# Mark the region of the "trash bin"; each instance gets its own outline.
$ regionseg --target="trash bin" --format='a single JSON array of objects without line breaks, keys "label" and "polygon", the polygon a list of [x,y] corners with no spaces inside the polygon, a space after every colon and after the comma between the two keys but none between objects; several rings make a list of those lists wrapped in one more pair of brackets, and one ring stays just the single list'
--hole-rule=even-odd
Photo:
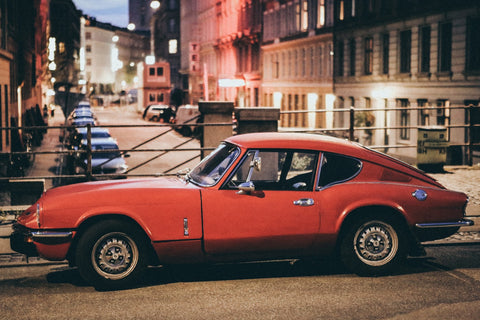
[{"label": "trash bin", "polygon": [[443,171],[443,167],[446,163],[447,155],[447,149],[449,144],[447,140],[447,128],[442,126],[430,126],[428,127],[422,127],[418,128],[417,153],[417,167],[425,171],[435,172],[439,172]]}]

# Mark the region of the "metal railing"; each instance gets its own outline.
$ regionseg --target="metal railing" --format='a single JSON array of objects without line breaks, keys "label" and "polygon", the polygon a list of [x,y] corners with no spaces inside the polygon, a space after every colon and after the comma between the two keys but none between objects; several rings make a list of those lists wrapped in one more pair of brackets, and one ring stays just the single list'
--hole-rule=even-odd
[{"label": "metal railing", "polygon": [[[356,124],[356,116],[360,113],[369,113],[376,114],[380,113],[425,112],[433,112],[430,118],[434,118],[439,111],[443,114],[447,111],[458,110],[464,110],[466,113],[466,123],[460,124],[437,124],[444,127],[449,131],[452,129],[465,129],[464,143],[448,143],[452,147],[463,147],[466,149],[467,159],[466,164],[472,166],[474,149],[480,151],[480,107],[470,105],[468,106],[432,107],[412,107],[404,108],[400,107],[392,108],[339,108],[328,110],[323,109],[317,110],[304,110],[280,111],[280,124],[284,124],[299,123],[303,124],[308,123],[308,114],[323,114],[325,119],[327,114],[334,116],[343,114],[344,122],[344,127],[320,128],[288,128],[282,127],[280,130],[287,132],[320,133],[346,138],[352,141],[358,140],[356,133],[363,131],[367,131],[371,132],[380,130],[385,132],[389,131],[412,130],[429,127],[425,125],[395,125],[391,126],[361,125]],[[413,148],[418,148],[417,140],[412,140],[416,143],[409,143],[393,144],[389,143],[368,145],[369,148],[386,150],[390,149]],[[478,112],[477,123],[473,121],[475,112]]]}]

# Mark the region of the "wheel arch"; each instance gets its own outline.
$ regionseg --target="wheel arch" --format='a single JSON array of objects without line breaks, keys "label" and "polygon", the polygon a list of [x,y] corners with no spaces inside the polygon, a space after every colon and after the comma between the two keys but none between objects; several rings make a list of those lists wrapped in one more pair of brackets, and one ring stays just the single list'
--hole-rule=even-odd
[{"label": "wheel arch", "polygon": [[148,261],[150,265],[158,265],[159,263],[158,258],[152,245],[151,240],[146,232],[137,221],[125,215],[117,214],[106,214],[102,215],[98,215],[90,217],[82,222],[78,227],[76,231],[75,236],[67,254],[67,259],[72,267],[76,265],[75,257],[75,253],[77,249],[78,242],[82,235],[92,226],[100,222],[110,220],[114,220],[121,221],[130,225],[134,228],[141,233],[144,238],[145,243],[148,249],[147,255],[148,257]]},{"label": "wheel arch", "polygon": [[340,225],[336,245],[337,249],[345,234],[352,224],[359,219],[364,217],[368,217],[381,219],[383,218],[393,222],[398,225],[407,237],[408,242],[407,245],[411,248],[414,243],[415,245],[416,240],[409,226],[406,218],[403,213],[395,208],[389,206],[383,205],[369,205],[356,208],[344,216],[344,218]]}]

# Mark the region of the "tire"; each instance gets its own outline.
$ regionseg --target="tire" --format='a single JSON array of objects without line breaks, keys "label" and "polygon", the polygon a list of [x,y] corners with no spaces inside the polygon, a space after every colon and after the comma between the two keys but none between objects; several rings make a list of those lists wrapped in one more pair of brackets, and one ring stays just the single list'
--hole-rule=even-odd
[{"label": "tire", "polygon": [[353,272],[362,276],[370,276],[386,274],[393,270],[406,259],[408,250],[407,245],[407,238],[399,223],[397,223],[392,219],[368,217],[355,220],[350,226],[341,240],[340,247],[340,253],[341,259],[344,265]]},{"label": "tire", "polygon": [[80,274],[85,280],[99,289],[118,289],[128,287],[135,283],[147,266],[146,245],[145,238],[139,229],[127,223],[116,220],[106,220],[92,226],[80,237],[76,253],[76,258],[78,269]]}]

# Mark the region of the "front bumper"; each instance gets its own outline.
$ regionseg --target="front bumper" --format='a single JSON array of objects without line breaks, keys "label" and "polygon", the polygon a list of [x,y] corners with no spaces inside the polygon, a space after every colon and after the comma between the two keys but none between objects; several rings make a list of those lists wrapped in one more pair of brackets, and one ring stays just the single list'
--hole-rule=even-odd
[{"label": "front bumper", "polygon": [[14,231],[10,236],[10,245],[12,250],[30,256],[37,256],[39,255],[36,244],[49,245],[56,245],[68,243],[70,242],[73,236],[73,231],[53,230],[31,230],[16,223],[13,227]]}]

